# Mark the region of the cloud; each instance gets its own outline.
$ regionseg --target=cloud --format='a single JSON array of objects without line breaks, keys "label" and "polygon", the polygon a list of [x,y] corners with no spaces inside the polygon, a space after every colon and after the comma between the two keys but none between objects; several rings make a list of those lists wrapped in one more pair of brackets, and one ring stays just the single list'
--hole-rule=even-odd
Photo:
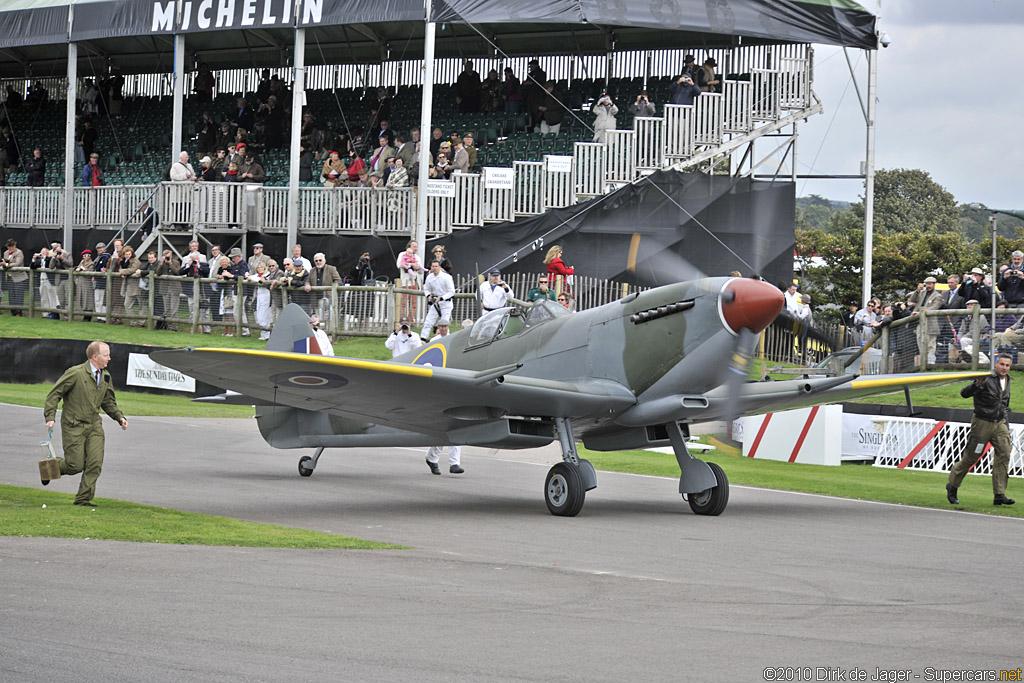
[{"label": "cloud", "polygon": [[[1014,7],[1003,23],[987,24],[938,20],[953,4],[941,1],[931,21],[900,26],[884,22],[894,41],[891,47],[879,51],[876,132],[876,168],[919,168],[927,171],[961,202],[981,201],[992,206],[1024,207],[1018,181],[1024,172],[1024,137],[1019,130],[1018,118],[1024,110],[1024,92],[1016,86],[1020,47],[1024,42],[1024,26],[1015,20],[1024,13],[1024,3]],[[812,171],[800,165],[800,173],[857,173],[865,154],[865,124],[841,49],[816,47],[815,88],[826,108],[825,115],[813,117],[801,129],[798,161],[809,166],[820,146],[821,151]],[[797,194],[815,193],[835,199],[854,201],[863,193],[863,181],[800,181]],[[864,97],[866,93],[866,72],[863,51],[848,51]],[[923,13],[922,3],[903,3],[903,14]],[[960,5],[960,15],[975,14],[975,5]],[[1007,5],[982,1],[982,5]]]},{"label": "cloud", "polygon": [[997,25],[1024,24],[1024,4],[1017,0],[974,0],[968,3],[961,0],[928,0],[924,2],[917,1],[889,2],[882,7],[880,14],[880,28],[889,31],[889,25],[898,25],[906,27],[917,27],[937,25],[949,25],[960,26],[972,24],[993,24]]}]

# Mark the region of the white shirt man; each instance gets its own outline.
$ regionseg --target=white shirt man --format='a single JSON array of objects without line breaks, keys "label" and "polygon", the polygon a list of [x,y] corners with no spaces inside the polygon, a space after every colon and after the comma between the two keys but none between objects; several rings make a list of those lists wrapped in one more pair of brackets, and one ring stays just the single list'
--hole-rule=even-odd
[{"label": "white shirt man", "polygon": [[193,168],[189,163],[189,156],[187,152],[181,151],[178,162],[174,163],[170,171],[170,177],[172,181],[194,181],[196,178]]},{"label": "white shirt man", "polygon": [[189,243],[189,250],[182,260],[183,265],[188,264],[192,258],[192,254],[198,254],[201,262],[205,263],[207,260],[204,254],[199,251],[199,244],[196,240]]},{"label": "white shirt man", "polygon": [[386,348],[392,351],[393,357],[397,357],[422,345],[422,342],[419,336],[412,333],[407,324],[403,324],[400,329],[390,335],[385,344]]},{"label": "white shirt man", "polygon": [[443,318],[437,322],[437,334],[431,339],[429,343],[434,343],[440,341],[450,333],[450,323],[448,319]]},{"label": "white shirt man", "polygon": [[798,285],[795,283],[791,283],[784,294],[787,309],[795,316],[799,317],[800,310],[802,305],[798,291]]},{"label": "white shirt man", "polygon": [[423,289],[427,297],[428,311],[419,337],[424,341],[428,339],[435,323],[440,320],[450,320],[453,304],[452,299],[455,293],[453,278],[441,268],[437,260],[431,262],[430,271],[425,280]]},{"label": "white shirt man", "polygon": [[509,286],[501,278],[501,274],[499,270],[495,269],[490,271],[488,282],[480,286],[478,293],[484,311],[489,311],[504,307],[508,305],[510,299],[514,296]]},{"label": "white shirt man", "polygon": [[292,249],[292,261],[296,266],[298,261],[301,261],[306,272],[308,273],[312,271],[312,264],[308,259],[302,256],[302,252],[301,245],[295,244]]}]

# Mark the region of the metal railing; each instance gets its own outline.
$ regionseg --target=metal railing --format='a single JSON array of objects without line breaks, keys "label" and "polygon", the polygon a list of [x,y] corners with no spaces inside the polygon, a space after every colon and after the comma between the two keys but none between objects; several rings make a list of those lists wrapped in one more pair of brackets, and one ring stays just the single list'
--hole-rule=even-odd
[{"label": "metal railing", "polygon": [[[193,278],[182,276],[157,276],[154,271],[140,276],[124,276],[116,272],[14,268],[0,274],[0,311],[21,311],[27,316],[48,315],[66,320],[135,325],[144,328],[267,337],[283,307],[293,301],[310,313],[318,313],[330,336],[389,336],[401,319],[406,319],[419,328],[427,312],[421,289],[406,289],[384,281],[372,286],[335,285],[331,287],[290,288],[242,278]],[[572,309],[580,310],[615,301],[631,291],[642,291],[617,282],[578,276],[573,286]],[[461,274],[455,278],[457,291],[452,314],[453,329],[460,329],[462,320],[478,318],[481,310],[476,294],[481,277]],[[539,273],[516,273],[506,278],[518,302],[523,300],[536,284]],[[23,282],[12,280],[20,273],[27,275]]]},{"label": "metal railing", "polygon": [[[608,130],[605,143],[575,142],[569,163],[552,164],[553,154],[540,161],[513,161],[511,188],[488,188],[480,173],[454,175],[455,197],[430,197],[428,235],[445,235],[452,230],[540,214],[550,208],[570,206],[583,197],[597,196],[649,172],[694,156],[697,147],[713,147],[722,143],[725,135],[750,135],[757,122],[774,122],[781,116],[781,109],[805,107],[811,101],[809,48],[791,49],[778,59],[779,69],[751,69],[749,81],[725,81],[723,92],[698,95],[694,105],[665,105],[663,117],[636,117],[632,130]],[[163,182],[158,185],[89,187],[75,187],[74,226],[84,229],[128,229],[140,225],[139,206],[157,189],[153,202],[163,229],[242,229],[277,232],[287,231],[289,188],[237,183]],[[299,187],[299,231],[310,233],[407,234],[415,222],[415,188],[325,187]],[[60,227],[64,222],[63,188],[0,187],[0,219],[10,227]]]}]

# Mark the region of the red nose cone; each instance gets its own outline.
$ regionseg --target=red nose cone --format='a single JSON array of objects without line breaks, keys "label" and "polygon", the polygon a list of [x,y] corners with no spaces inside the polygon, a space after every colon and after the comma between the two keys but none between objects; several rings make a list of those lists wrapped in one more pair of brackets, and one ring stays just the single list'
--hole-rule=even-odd
[{"label": "red nose cone", "polygon": [[730,330],[737,334],[743,327],[755,332],[763,331],[779,314],[784,304],[784,295],[778,288],[768,283],[758,280],[737,278],[728,282],[722,291],[721,307],[723,319]]}]

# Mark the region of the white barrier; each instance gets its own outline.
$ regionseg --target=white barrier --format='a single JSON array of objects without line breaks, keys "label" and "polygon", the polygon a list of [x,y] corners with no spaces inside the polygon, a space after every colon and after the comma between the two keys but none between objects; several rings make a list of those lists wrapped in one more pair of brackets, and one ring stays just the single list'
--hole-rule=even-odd
[{"label": "white barrier", "polygon": [[[970,424],[915,418],[885,416],[874,419],[883,426],[883,437],[874,466],[947,472],[962,455],[968,441]],[[1024,426],[1010,424],[1011,441],[1010,476],[1024,477]],[[970,472],[976,474],[991,474],[992,458],[990,447],[986,446],[985,454]]]},{"label": "white barrier", "polygon": [[486,223],[510,221],[514,220],[514,206],[513,202],[514,182],[514,169],[501,167],[484,167],[481,214],[482,221]]},{"label": "white barrier", "polygon": [[575,193],[579,196],[595,196],[604,194],[607,169],[607,148],[605,144],[599,143],[575,142],[574,147],[574,163]]},{"label": "white barrier", "polygon": [[778,77],[778,72],[767,70],[751,70],[752,90],[751,113],[753,121],[772,122],[778,120],[780,113],[780,97]]},{"label": "white barrier", "polygon": [[723,133],[724,116],[723,95],[719,93],[707,93],[699,95],[695,100],[695,107],[693,123],[693,141],[695,145],[702,145],[711,146],[721,144]]},{"label": "white barrier", "polygon": [[664,108],[665,126],[665,155],[670,159],[680,159],[687,158],[693,155],[693,121],[694,105],[680,105],[666,104]]},{"label": "white barrier", "polygon": [[665,119],[660,117],[634,117],[634,130],[636,142],[636,167],[640,170],[655,170],[661,168],[664,160],[665,142]]},{"label": "white barrier", "polygon": [[841,441],[834,436],[841,430],[842,408],[836,405],[827,405],[743,418],[743,455],[747,457],[799,463],[837,466],[841,464]]},{"label": "white barrier", "polygon": [[574,190],[574,156],[545,155],[544,159],[545,169],[545,207],[550,208],[561,208],[569,206],[576,202],[576,196]]},{"label": "white barrier", "polygon": [[451,176],[456,188],[455,199],[453,209],[452,225],[461,227],[478,226],[483,224],[481,217],[481,174],[468,174],[456,173]]},{"label": "white barrier", "polygon": [[751,97],[752,87],[750,82],[744,81],[725,81],[723,90],[724,106],[724,117],[723,130],[727,133],[745,133],[751,130],[752,126],[751,113]]},{"label": "white barrier", "polygon": [[539,215],[545,210],[544,201],[545,162],[514,161],[514,212],[518,215]]},{"label": "white barrier", "polygon": [[801,109],[810,105],[810,76],[809,72],[810,66],[809,60],[805,58],[780,58],[780,74],[779,78],[780,92],[780,107],[787,109]]},{"label": "white barrier", "polygon": [[635,149],[636,137],[633,130],[606,130],[607,156],[607,171],[606,178],[609,183],[625,183],[632,182],[636,177],[636,153]]}]

